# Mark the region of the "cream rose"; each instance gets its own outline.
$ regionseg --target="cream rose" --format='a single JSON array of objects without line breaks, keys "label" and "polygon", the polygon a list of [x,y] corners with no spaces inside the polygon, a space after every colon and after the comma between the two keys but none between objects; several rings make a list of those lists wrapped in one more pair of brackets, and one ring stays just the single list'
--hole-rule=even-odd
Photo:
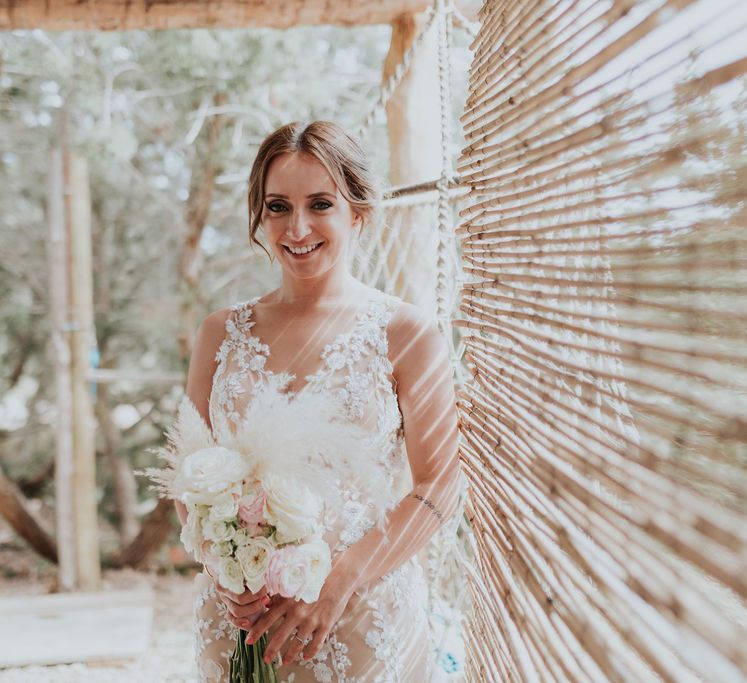
[{"label": "cream rose", "polygon": [[221,586],[236,594],[242,594],[245,590],[243,573],[240,565],[238,561],[232,557],[225,557],[220,559],[218,574],[218,580]]},{"label": "cream rose", "polygon": [[288,543],[299,540],[315,532],[317,528],[317,520],[321,511],[321,504],[319,498],[313,494],[305,484],[291,477],[282,477],[272,473],[267,473],[262,483],[266,496],[263,513],[268,522],[276,527],[275,536],[279,544]]},{"label": "cream rose", "polygon": [[316,538],[309,542],[296,546],[287,546],[275,551],[270,559],[265,575],[268,592],[309,602],[317,601],[322,586],[331,569],[331,557],[329,546],[321,539]]},{"label": "cream rose", "polygon": [[240,527],[235,529],[233,533],[232,540],[237,546],[241,546],[245,545],[254,537],[250,530]]},{"label": "cream rose", "polygon": [[211,505],[220,494],[238,490],[243,479],[248,476],[252,465],[239,452],[218,446],[196,450],[185,457],[174,481],[174,488],[182,502],[186,504],[202,504]]},{"label": "cream rose", "polygon": [[212,541],[217,544],[231,540],[234,533],[234,527],[222,520],[214,520],[209,517],[202,522],[202,532],[205,538]]},{"label": "cream rose", "polygon": [[265,585],[265,578],[264,574],[268,564],[275,550],[273,546],[266,538],[258,537],[249,540],[246,544],[239,547],[236,551],[236,558],[240,564],[247,587],[253,592],[257,592]]},{"label": "cream rose", "polygon": [[214,543],[212,546],[212,552],[219,557],[225,557],[233,555],[233,546],[231,542],[224,541],[226,542]]}]

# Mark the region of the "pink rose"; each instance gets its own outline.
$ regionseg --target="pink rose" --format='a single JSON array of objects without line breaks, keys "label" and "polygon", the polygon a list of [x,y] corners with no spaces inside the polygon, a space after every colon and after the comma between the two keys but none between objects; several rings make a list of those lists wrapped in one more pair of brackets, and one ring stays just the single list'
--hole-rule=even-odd
[{"label": "pink rose", "polygon": [[269,594],[279,594],[285,597],[294,597],[297,588],[299,584],[298,576],[292,570],[292,566],[295,564],[294,559],[295,546],[287,546],[282,548],[277,548],[269,560],[268,565],[265,571],[265,584]]},{"label": "pink rose", "polygon": [[242,527],[256,530],[260,524],[266,523],[263,513],[263,510],[266,498],[264,491],[260,491],[259,493],[243,496],[239,501],[238,517]]},{"label": "pink rose", "polygon": [[265,573],[265,584],[269,594],[278,594],[312,603],[318,599],[322,585],[331,569],[330,547],[321,539],[315,539],[310,542],[295,546],[291,545],[276,549],[269,561]]}]

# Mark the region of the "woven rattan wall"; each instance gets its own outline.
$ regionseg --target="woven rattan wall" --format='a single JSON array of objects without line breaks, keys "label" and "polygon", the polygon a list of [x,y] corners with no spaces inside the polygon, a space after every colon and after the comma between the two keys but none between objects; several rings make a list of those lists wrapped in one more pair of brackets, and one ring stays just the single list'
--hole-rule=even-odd
[{"label": "woven rattan wall", "polygon": [[483,5],[463,123],[466,142],[458,169],[461,183],[471,190],[458,229],[465,277],[457,326],[464,332],[465,361],[472,376],[459,395],[465,469],[470,483],[468,513],[473,525],[477,570],[468,578],[476,613],[469,626],[468,678],[473,681],[744,681],[747,676],[747,469],[747,2],[723,0],[490,0]]}]

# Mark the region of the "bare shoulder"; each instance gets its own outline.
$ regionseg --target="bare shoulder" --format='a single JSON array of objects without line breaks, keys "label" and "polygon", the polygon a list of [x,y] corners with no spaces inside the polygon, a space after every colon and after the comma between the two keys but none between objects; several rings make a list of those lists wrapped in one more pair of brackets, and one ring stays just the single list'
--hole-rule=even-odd
[{"label": "bare shoulder", "polygon": [[435,362],[448,362],[448,348],[434,316],[429,315],[419,307],[406,301],[399,301],[393,311],[387,330],[389,357],[393,366],[393,372],[398,382],[409,375],[416,376]]},{"label": "bare shoulder", "polygon": [[435,327],[435,320],[430,317],[419,307],[404,300],[398,299],[394,306],[394,308],[389,325],[389,335],[390,341],[396,342],[399,337],[409,334],[416,330],[427,327],[432,323]]},{"label": "bare shoulder", "polygon": [[199,349],[202,352],[212,349],[216,352],[220,346],[225,335],[226,329],[226,323],[231,313],[231,307],[225,307],[217,310],[207,315],[200,324],[197,330],[193,349],[193,353]]},{"label": "bare shoulder", "polygon": [[216,356],[222,344],[225,334],[227,320],[231,312],[231,308],[222,308],[207,315],[198,326],[195,336],[190,357],[186,385],[186,393],[205,419],[209,421],[208,408],[208,402],[211,389],[213,376],[217,366]]}]

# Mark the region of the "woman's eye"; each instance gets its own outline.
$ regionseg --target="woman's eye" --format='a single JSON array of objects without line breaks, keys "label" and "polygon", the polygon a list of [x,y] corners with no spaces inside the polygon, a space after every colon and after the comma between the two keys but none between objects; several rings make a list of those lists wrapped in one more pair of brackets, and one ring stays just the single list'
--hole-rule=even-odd
[{"label": "woman's eye", "polygon": [[275,202],[266,205],[268,209],[272,212],[278,212],[284,209],[285,208],[282,204]]},{"label": "woman's eye", "polygon": [[323,200],[321,200],[314,203],[313,207],[318,208],[320,204],[321,205],[323,205],[319,208],[325,209],[331,207],[332,205],[331,203]]}]

